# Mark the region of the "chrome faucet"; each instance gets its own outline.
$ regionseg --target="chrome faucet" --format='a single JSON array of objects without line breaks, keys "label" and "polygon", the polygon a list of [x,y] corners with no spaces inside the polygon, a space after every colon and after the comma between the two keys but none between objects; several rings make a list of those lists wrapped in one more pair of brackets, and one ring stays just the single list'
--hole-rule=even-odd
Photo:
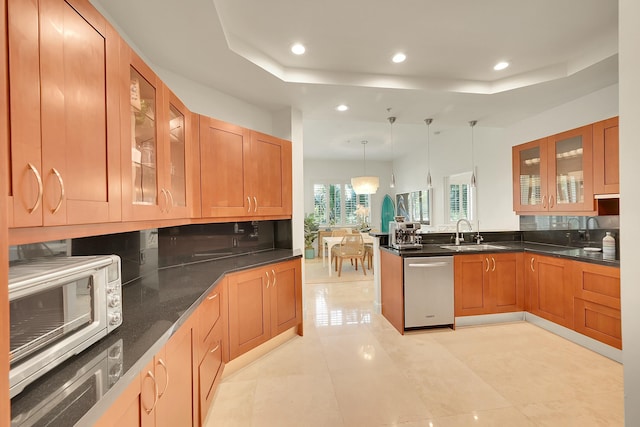
[{"label": "chrome faucet", "polygon": [[466,219],[463,218],[458,220],[456,226],[455,246],[456,245],[460,245],[460,243],[464,241],[464,237],[460,232],[460,222],[464,222],[468,225],[469,231],[472,231],[472,227],[470,222]]},{"label": "chrome faucet", "polygon": [[593,229],[599,229],[599,224],[597,218],[598,217],[591,216],[587,218],[586,225],[586,236],[587,241],[590,241],[591,240],[589,230],[590,230],[589,225],[591,220],[593,220],[595,223],[595,228]]}]

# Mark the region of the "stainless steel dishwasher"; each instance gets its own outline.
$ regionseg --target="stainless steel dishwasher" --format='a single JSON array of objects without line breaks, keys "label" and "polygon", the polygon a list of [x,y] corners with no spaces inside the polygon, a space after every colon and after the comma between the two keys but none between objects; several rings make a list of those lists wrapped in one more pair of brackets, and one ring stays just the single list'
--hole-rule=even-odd
[{"label": "stainless steel dishwasher", "polygon": [[454,272],[452,255],[442,257],[408,257],[404,259],[404,294],[405,316],[405,329],[418,328],[443,325],[454,326]]}]

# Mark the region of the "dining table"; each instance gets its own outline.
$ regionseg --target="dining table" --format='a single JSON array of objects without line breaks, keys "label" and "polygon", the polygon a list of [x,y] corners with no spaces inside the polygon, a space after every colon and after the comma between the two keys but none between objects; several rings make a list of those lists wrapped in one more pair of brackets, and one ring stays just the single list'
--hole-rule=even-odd
[{"label": "dining table", "polygon": [[[329,276],[332,276],[331,250],[333,246],[341,243],[343,236],[339,236],[331,237],[333,236],[322,237],[322,243],[325,248],[323,252],[323,267],[326,263],[327,253],[329,258],[328,267]],[[373,244],[375,238],[366,233],[360,233],[363,238],[363,243],[368,244]]]}]

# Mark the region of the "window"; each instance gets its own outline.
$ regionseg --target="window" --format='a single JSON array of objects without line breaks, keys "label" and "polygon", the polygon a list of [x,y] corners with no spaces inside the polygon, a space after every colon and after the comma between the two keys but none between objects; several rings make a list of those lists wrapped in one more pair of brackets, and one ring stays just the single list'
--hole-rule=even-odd
[{"label": "window", "polygon": [[369,218],[363,218],[357,214],[363,210],[358,211],[359,207],[369,208],[370,204],[370,195],[356,195],[350,184],[313,184],[314,210],[314,217],[319,224],[326,225],[355,225],[360,224],[363,220],[370,222]]},{"label": "window", "polygon": [[471,172],[448,176],[445,179],[445,188],[447,189],[446,210],[448,217],[448,222],[456,222],[460,219],[464,219],[473,220],[473,198],[472,189],[470,184]]}]

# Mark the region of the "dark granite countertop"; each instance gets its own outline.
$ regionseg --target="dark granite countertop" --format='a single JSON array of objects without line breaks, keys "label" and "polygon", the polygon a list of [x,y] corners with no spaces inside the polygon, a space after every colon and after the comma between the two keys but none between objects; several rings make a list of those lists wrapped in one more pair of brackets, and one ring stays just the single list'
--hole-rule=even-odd
[{"label": "dark granite countertop", "polygon": [[437,243],[423,244],[421,248],[413,249],[399,250],[386,246],[381,246],[381,249],[399,256],[406,257],[423,257],[436,256],[459,255],[485,253],[516,252],[520,252],[524,251],[549,256],[569,259],[615,267],[619,267],[620,263],[619,259],[611,260],[604,258],[602,252],[592,252],[579,247],[572,247],[531,242],[502,241],[490,242],[485,241],[484,243],[503,247],[503,249],[493,249],[481,251],[460,251],[442,248],[450,243]]},{"label": "dark granite countertop", "polygon": [[[163,268],[123,286],[123,323],[119,328],[80,354],[73,357],[31,384],[11,401],[12,425],[40,425],[45,419],[50,425],[83,426],[92,425],[138,375],[140,371],[166,343],[170,337],[194,311],[207,294],[216,287],[220,279],[227,273],[302,257],[300,251],[275,249],[208,261]],[[110,375],[106,381],[91,381],[98,369],[109,370]],[[110,361],[109,357],[122,360],[121,369]],[[68,405],[70,397],[74,405]]]}]

